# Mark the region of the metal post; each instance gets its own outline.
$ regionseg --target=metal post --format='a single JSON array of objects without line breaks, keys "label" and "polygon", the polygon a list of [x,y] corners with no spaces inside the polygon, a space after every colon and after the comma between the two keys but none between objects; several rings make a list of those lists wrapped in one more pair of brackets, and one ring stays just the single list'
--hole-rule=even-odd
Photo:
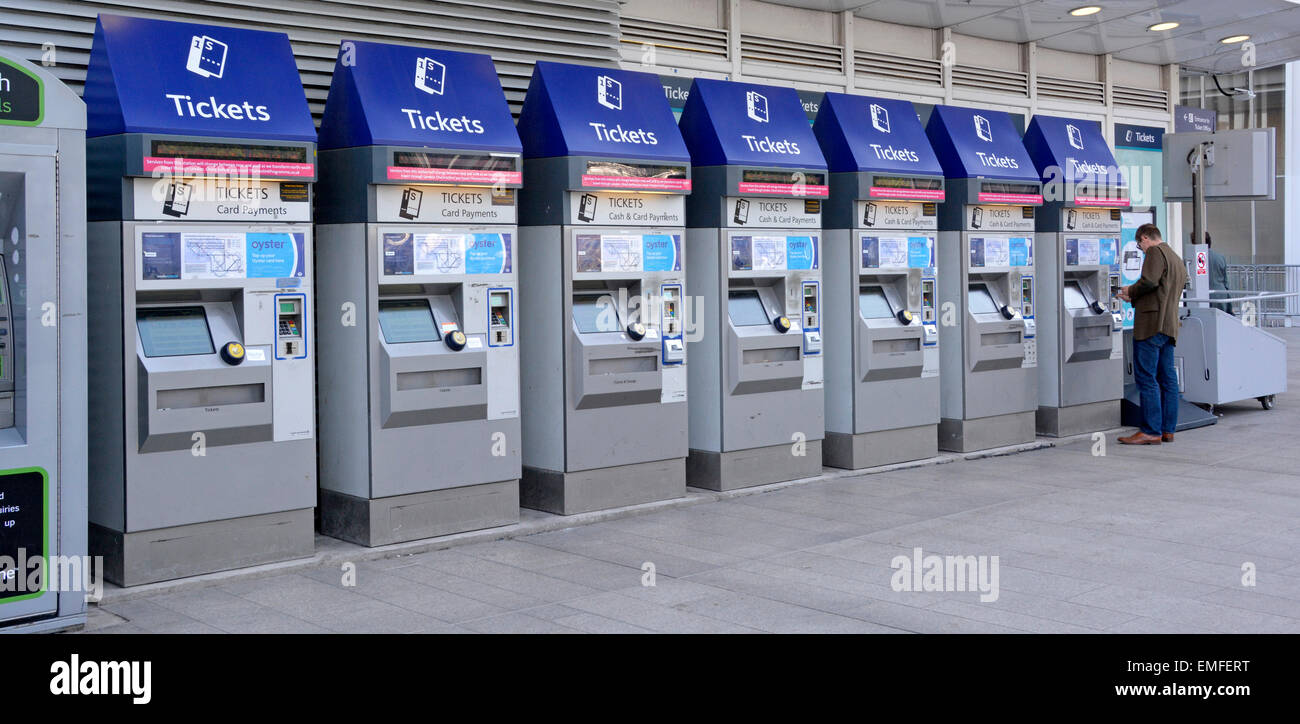
[{"label": "metal post", "polygon": [[1202,182],[1205,157],[1204,153],[1206,144],[1202,143],[1196,146],[1189,161],[1192,174],[1193,198],[1192,240],[1195,245],[1204,244],[1205,200]]}]

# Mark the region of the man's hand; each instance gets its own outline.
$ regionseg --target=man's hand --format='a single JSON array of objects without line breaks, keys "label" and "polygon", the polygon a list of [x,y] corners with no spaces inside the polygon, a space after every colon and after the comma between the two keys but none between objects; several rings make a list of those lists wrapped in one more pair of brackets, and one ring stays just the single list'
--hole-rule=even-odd
[{"label": "man's hand", "polygon": [[1130,295],[1129,287],[1125,286],[1120,288],[1117,295],[1122,301],[1130,303],[1132,302]]}]

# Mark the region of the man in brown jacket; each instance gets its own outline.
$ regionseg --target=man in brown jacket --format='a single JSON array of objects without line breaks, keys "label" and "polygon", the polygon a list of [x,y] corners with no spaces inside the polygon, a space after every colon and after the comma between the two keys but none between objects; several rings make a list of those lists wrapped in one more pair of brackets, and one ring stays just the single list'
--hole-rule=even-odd
[{"label": "man in brown jacket", "polygon": [[1136,232],[1137,243],[1145,256],[1140,278],[1133,284],[1120,290],[1119,297],[1134,305],[1133,350],[1134,374],[1140,394],[1143,422],[1138,432],[1118,440],[1124,444],[1156,444],[1173,441],[1177,420],[1179,400],[1179,388],[1174,358],[1174,351],[1180,326],[1179,303],[1187,278],[1186,268],[1181,258],[1163,241],[1159,229],[1153,224],[1143,224]]}]

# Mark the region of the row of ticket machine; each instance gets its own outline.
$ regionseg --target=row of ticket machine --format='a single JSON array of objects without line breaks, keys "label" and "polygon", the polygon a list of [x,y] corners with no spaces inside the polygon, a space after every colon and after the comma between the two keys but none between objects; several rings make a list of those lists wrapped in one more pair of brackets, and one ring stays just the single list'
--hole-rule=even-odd
[{"label": "row of ticket machine", "polygon": [[[1037,116],[1023,134],[1006,112],[937,105],[923,126],[910,102],[827,92],[812,127],[793,88],[696,79],[678,123],[654,74],[538,61],[516,126],[489,56],[349,40],[342,44],[318,133],[285,34],[102,15],[96,29],[85,90],[88,184],[89,544],[116,583],[132,585],[312,554],[314,531],[371,546],[514,523],[523,507],[570,514],[683,496],[687,485],[722,490],[818,475],[823,465],[859,468],[1116,427],[1122,386],[1118,287],[1119,215],[1128,197],[1098,123]],[[42,365],[18,362],[14,426],[29,434],[45,412],[21,398]],[[29,196],[28,224],[49,199]],[[31,337],[29,359],[47,359]]]}]

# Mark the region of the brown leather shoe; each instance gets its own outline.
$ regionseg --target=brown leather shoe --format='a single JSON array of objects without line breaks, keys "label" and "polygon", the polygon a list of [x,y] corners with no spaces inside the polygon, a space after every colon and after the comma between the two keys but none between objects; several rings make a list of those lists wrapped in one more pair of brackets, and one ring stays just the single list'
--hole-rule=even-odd
[{"label": "brown leather shoe", "polygon": [[1163,443],[1174,443],[1174,433],[1164,433],[1160,436]]},{"label": "brown leather shoe", "polygon": [[1118,437],[1118,443],[1129,445],[1142,445],[1161,444],[1162,440],[1162,436],[1153,435],[1149,435],[1139,430],[1133,434],[1127,437]]}]

